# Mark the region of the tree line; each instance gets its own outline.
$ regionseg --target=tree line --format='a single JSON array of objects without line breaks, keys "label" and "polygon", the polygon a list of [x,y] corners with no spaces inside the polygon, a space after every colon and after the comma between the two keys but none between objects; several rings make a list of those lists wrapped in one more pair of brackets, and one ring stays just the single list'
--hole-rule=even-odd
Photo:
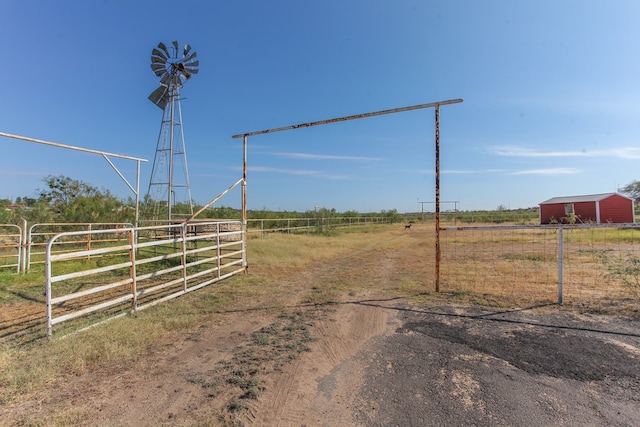
[{"label": "tree line", "polygon": [[[90,184],[64,176],[48,176],[43,179],[45,187],[36,191],[37,197],[17,197],[14,201],[7,199],[0,199],[0,224],[19,224],[24,220],[33,223],[133,223],[135,219],[135,200],[130,197],[124,200],[118,198],[107,189],[100,189]],[[318,216],[325,218],[334,217],[382,216],[394,222],[404,221],[404,217],[394,209],[375,213],[361,213],[352,210],[343,212],[325,208],[302,212],[288,211],[274,211],[266,209],[248,210],[247,216],[251,219],[312,218]],[[198,218],[233,219],[241,219],[241,209],[222,206],[205,210]],[[186,204],[175,206],[175,213],[189,213],[190,207]],[[144,203],[143,199],[140,208],[142,214]],[[200,209],[198,205],[194,202],[194,209]]]}]

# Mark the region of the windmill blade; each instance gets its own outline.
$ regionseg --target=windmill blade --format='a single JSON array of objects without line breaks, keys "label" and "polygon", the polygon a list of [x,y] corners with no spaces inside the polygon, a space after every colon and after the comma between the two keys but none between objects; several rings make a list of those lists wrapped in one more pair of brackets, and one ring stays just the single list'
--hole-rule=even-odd
[{"label": "windmill blade", "polygon": [[161,63],[151,62],[150,66],[154,73],[159,77],[165,72],[167,71],[167,68],[166,63]]},{"label": "windmill blade", "polygon": [[171,74],[167,73],[165,73],[162,77],[160,81],[160,84],[167,87],[170,85],[171,81],[173,76]]},{"label": "windmill blade", "polygon": [[152,51],[152,57],[155,56],[162,58],[165,61],[169,58],[162,52],[156,48],[155,47]]},{"label": "windmill blade", "polygon": [[160,109],[164,110],[168,102],[169,98],[169,89],[164,86],[160,86],[153,92],[149,95],[148,99],[158,106]]},{"label": "windmill blade", "polygon": [[159,48],[166,54],[166,58],[168,58],[172,55],[170,55],[168,50],[165,44],[161,42],[158,45]]},{"label": "windmill blade", "polygon": [[167,72],[166,66],[163,64],[151,64],[151,68],[156,75],[156,76],[160,77]]},{"label": "windmill blade", "polygon": [[173,49],[171,54],[166,44],[160,42],[157,47],[152,50],[151,63],[150,65],[152,70],[160,80],[160,85],[155,91],[150,94],[148,98],[160,108],[164,110],[172,98],[179,95],[178,89],[182,88],[183,84],[190,79],[193,75],[198,73],[199,61],[194,59],[198,56],[189,44],[184,45],[183,50],[180,52],[178,41],[173,41],[171,45]]}]

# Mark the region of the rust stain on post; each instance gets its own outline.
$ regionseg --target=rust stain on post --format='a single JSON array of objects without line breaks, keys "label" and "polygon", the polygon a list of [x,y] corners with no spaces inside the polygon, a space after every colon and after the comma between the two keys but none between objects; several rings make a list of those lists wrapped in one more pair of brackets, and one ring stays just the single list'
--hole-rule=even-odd
[{"label": "rust stain on post", "polygon": [[435,226],[436,230],[435,243],[435,291],[440,292],[440,260],[441,256],[440,249],[440,146],[439,123],[439,105],[435,105],[435,176],[436,174],[435,183],[435,219],[436,223]]}]

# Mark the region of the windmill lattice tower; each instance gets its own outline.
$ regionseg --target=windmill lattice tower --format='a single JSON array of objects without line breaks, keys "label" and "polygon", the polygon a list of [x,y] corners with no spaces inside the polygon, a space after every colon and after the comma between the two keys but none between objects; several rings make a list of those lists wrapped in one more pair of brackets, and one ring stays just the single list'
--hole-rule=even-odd
[{"label": "windmill lattice tower", "polygon": [[195,59],[197,55],[188,44],[181,49],[177,41],[173,41],[170,50],[162,41],[152,50],[151,69],[160,79],[160,86],[147,97],[163,111],[163,115],[147,195],[144,200],[144,219],[151,220],[165,219],[169,222],[179,216],[188,216],[193,214],[193,209],[188,172],[186,150],[182,120],[180,90],[185,82],[198,72],[199,61]]}]

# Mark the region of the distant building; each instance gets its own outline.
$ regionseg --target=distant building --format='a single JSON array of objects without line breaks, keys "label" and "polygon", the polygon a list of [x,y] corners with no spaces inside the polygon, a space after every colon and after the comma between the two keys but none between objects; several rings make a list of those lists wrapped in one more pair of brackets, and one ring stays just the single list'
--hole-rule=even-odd
[{"label": "distant building", "polygon": [[25,206],[21,204],[11,203],[7,205],[6,205],[5,209],[10,211],[12,210],[23,209]]},{"label": "distant building", "polygon": [[575,221],[576,224],[583,223],[595,223],[599,224],[614,223],[634,223],[634,200],[617,193],[606,193],[601,194],[561,197],[555,197],[540,203],[540,224],[547,224],[556,222],[561,223],[567,223]]}]

